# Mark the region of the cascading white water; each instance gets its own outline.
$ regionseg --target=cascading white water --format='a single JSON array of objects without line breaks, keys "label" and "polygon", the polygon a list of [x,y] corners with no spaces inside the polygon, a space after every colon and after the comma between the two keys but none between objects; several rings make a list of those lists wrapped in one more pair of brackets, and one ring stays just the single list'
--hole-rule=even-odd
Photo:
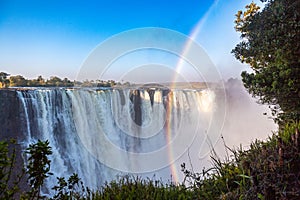
[{"label": "cascading white water", "polygon": [[158,177],[170,178],[171,172],[169,166],[185,152],[196,139],[202,141],[206,138],[204,132],[208,131],[215,108],[215,93],[209,89],[197,90],[172,90],[157,88],[153,90],[124,88],[120,89],[78,89],[30,89],[17,91],[24,118],[24,130],[26,137],[24,148],[38,139],[49,140],[53,151],[51,166],[51,171],[56,175],[48,179],[46,188],[51,188],[56,182],[56,177],[68,176],[76,172],[87,187],[96,188],[105,182],[113,179],[120,173],[154,174]]}]

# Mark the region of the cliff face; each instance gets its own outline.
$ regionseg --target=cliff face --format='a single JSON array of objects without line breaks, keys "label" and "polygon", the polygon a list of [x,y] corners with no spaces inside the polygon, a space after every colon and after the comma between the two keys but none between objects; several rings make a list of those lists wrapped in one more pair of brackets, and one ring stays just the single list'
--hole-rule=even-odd
[{"label": "cliff face", "polygon": [[22,139],[19,137],[22,137],[20,133],[21,132],[20,121],[20,117],[19,112],[20,114],[18,98],[16,96],[16,90],[2,89],[0,91],[0,138],[1,140],[14,138],[15,139]]},{"label": "cliff face", "polygon": [[[24,135],[22,131],[22,121],[20,111],[20,106],[16,91],[12,89],[0,89],[0,140],[2,141],[4,140],[8,141],[11,139],[15,139],[17,143],[13,146],[10,146],[10,153],[14,147],[16,151],[16,159],[14,169],[14,173],[12,174],[11,183],[18,177],[16,176],[21,174],[24,165],[24,161],[22,157],[23,152],[21,148],[21,142],[24,138]],[[20,189],[25,190],[29,188],[24,177],[20,184]]]}]

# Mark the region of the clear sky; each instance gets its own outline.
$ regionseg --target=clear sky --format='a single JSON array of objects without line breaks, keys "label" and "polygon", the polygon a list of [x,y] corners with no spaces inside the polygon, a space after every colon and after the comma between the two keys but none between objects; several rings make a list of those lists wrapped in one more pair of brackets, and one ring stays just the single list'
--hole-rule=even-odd
[{"label": "clear sky", "polygon": [[130,29],[148,27],[159,27],[171,29],[190,36],[197,25],[201,24],[199,31],[192,36],[202,46],[225,79],[229,77],[239,77],[241,71],[247,69],[246,65],[241,65],[230,53],[231,49],[239,42],[239,36],[234,29],[234,16],[237,11],[243,9],[245,5],[251,2],[250,0],[188,0],[184,1],[180,0],[146,0],[132,1],[126,0],[64,1],[54,0],[50,1],[30,0],[26,1],[20,0],[0,0],[0,71],[4,71],[14,75],[20,74],[28,78],[36,78],[39,74],[47,78],[53,75],[75,79],[84,61],[97,45],[114,35]]}]

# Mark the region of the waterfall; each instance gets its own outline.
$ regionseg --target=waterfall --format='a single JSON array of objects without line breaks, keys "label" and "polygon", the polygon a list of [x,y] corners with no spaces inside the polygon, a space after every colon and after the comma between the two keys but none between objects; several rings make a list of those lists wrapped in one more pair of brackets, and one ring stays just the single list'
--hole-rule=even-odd
[{"label": "waterfall", "polygon": [[158,177],[170,178],[172,171],[170,166],[188,150],[192,144],[198,141],[198,151],[205,138],[205,133],[211,126],[211,120],[216,110],[216,93],[210,89],[188,90],[174,90],[162,88],[124,88],[120,89],[110,88],[69,88],[38,88],[17,90],[17,95],[19,99],[23,120],[23,131],[26,138],[23,143],[24,148],[39,139],[44,140],[49,140],[53,153],[51,157],[51,171],[56,175],[47,179],[46,188],[52,188],[56,183],[56,177],[67,177],[73,173],[77,173],[87,187],[95,188],[123,173],[144,174],[149,175],[154,173]]}]

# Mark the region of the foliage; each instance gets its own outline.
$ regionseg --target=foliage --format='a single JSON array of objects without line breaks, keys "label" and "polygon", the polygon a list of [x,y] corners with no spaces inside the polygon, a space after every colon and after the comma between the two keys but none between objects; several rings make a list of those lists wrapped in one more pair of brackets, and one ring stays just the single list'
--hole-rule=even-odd
[{"label": "foliage", "polygon": [[30,80],[31,79],[26,79],[22,76],[20,75],[16,75],[18,76],[10,76],[9,80],[10,82],[9,86],[12,87],[70,87],[74,86],[73,82],[72,82],[68,79],[67,78],[61,79],[60,78],[55,76],[51,77],[50,78],[49,80],[45,80],[42,76],[38,76],[38,77],[39,78]]},{"label": "foliage", "polygon": [[[16,144],[14,139],[9,142],[5,141],[0,141],[0,199],[6,200],[11,199],[20,198],[25,200],[30,199],[36,199],[45,198],[40,195],[41,186],[42,187],[44,182],[49,176],[54,174],[49,172],[50,170],[50,165],[51,161],[49,160],[48,156],[52,154],[51,148],[49,145],[49,141],[42,141],[38,140],[38,142],[30,145],[25,152],[29,155],[28,160],[27,168],[28,182],[31,188],[31,190],[26,193],[19,188],[19,184],[21,180],[25,173],[24,167],[21,174],[16,177],[13,177],[14,173],[15,158],[16,158],[15,149],[12,149],[12,152],[9,151],[9,146],[11,147]],[[57,192],[52,199],[81,199],[85,197],[85,193],[88,188],[84,187],[82,182],[78,176],[75,172],[74,174],[70,176],[67,182],[66,182],[64,177],[58,178],[58,185],[51,188]],[[77,187],[81,184],[81,188]]]},{"label": "foliage", "polygon": [[8,81],[10,80],[6,78],[10,75],[9,74],[4,72],[0,72],[0,88],[3,87],[3,88],[8,87],[10,82]]},{"label": "foliage", "polygon": [[172,182],[165,184],[161,181],[157,180],[145,179],[128,175],[119,178],[118,180],[107,183],[98,191],[91,194],[90,198],[97,200],[103,200],[114,199],[118,200],[125,199],[163,199],[169,200],[176,199],[195,199],[192,191],[188,189],[183,185],[176,185]]},{"label": "foliage", "polygon": [[18,185],[19,185],[21,179],[24,173],[22,173],[16,177],[16,178],[13,182],[12,180],[13,172],[15,165],[15,160],[16,156],[14,148],[11,153],[9,150],[9,145],[11,145],[15,144],[15,140],[12,140],[8,142],[6,141],[0,141],[0,199],[6,200],[8,199],[12,199],[16,197],[16,193],[20,190]]},{"label": "foliage", "polygon": [[10,76],[9,81],[10,79],[10,87],[17,87],[17,86],[19,87],[23,87],[27,86],[27,82],[28,82],[23,76],[19,75],[15,76]]},{"label": "foliage", "polygon": [[278,135],[274,135],[265,142],[257,140],[251,144],[249,150],[237,149],[230,149],[232,156],[231,160],[227,158],[223,163],[213,152],[212,158],[213,164],[212,168],[201,173],[195,173],[185,168],[185,165],[182,165],[183,171],[186,177],[189,178],[193,186],[193,190],[197,195],[197,199],[273,199],[300,199],[300,186],[299,179],[300,175],[299,171],[300,167],[300,139],[299,135],[300,123],[288,123],[284,130],[280,131]]},{"label": "foliage", "polygon": [[280,131],[278,135],[273,135],[266,143],[257,141],[251,145],[251,149],[245,152],[241,152],[239,158],[244,170],[254,179],[247,194],[250,198],[254,194],[264,194],[265,199],[296,199],[300,197],[299,173],[300,163],[300,146],[299,144],[300,140],[298,131],[300,127],[300,125],[296,123],[290,123],[292,124],[287,124],[284,130]]},{"label": "foliage", "polygon": [[6,79],[9,75],[9,74],[4,72],[0,72],[0,81],[2,81]]},{"label": "foliage", "polygon": [[236,31],[240,32],[242,41],[231,51],[237,59],[250,65],[254,72],[242,72],[243,81],[245,86],[252,95],[259,98],[260,102],[272,105],[273,113],[277,121],[291,119],[299,121],[300,117],[300,50],[300,1],[288,0],[268,0],[263,10],[259,12],[259,7],[253,2],[247,6],[244,12],[240,11],[236,14],[235,27]]},{"label": "foliage", "polygon": [[117,83],[113,80],[104,81],[102,80],[86,80],[82,82],[78,81],[72,81],[67,78],[62,79],[56,76],[51,76],[50,79],[44,79],[41,75],[39,76],[35,79],[27,79],[20,75],[12,76],[11,75],[4,72],[0,72],[0,88],[13,87],[72,87],[76,86],[85,87],[112,87],[121,83]]},{"label": "foliage", "polygon": [[54,76],[51,76],[53,77],[49,77],[51,78],[45,82],[45,86],[52,87],[71,87],[75,85],[71,82],[71,81],[66,78],[63,79],[63,80],[58,77]]},{"label": "foliage", "polygon": [[29,155],[27,167],[27,172],[26,172],[29,176],[28,178],[29,184],[31,187],[31,191],[28,193],[30,197],[30,199],[40,198],[41,187],[43,186],[45,179],[49,177],[53,173],[50,173],[50,165],[51,161],[49,160],[48,156],[52,154],[52,151],[50,146],[49,145],[49,141],[44,142],[40,140],[38,140],[38,142],[34,144],[30,144],[26,151],[27,155],[28,153]]},{"label": "foliage", "polygon": [[213,167],[207,170],[203,169],[202,173],[195,173],[190,170],[186,169],[185,164],[182,164],[182,171],[185,175],[185,180],[187,179],[193,190],[196,195],[197,199],[238,199],[243,196],[239,194],[249,187],[250,177],[246,175],[244,171],[240,168],[235,160],[227,160],[223,163],[218,157],[214,151],[212,156],[211,156]]},{"label": "foliage", "polygon": [[69,178],[67,181],[66,181],[64,177],[57,177],[58,183],[59,184],[55,186],[51,189],[55,190],[56,194],[51,199],[56,200],[54,199],[61,200],[76,199],[81,199],[87,196],[87,195],[85,194],[90,192],[89,189],[84,187],[83,183],[80,179],[77,174],[73,173]]}]

